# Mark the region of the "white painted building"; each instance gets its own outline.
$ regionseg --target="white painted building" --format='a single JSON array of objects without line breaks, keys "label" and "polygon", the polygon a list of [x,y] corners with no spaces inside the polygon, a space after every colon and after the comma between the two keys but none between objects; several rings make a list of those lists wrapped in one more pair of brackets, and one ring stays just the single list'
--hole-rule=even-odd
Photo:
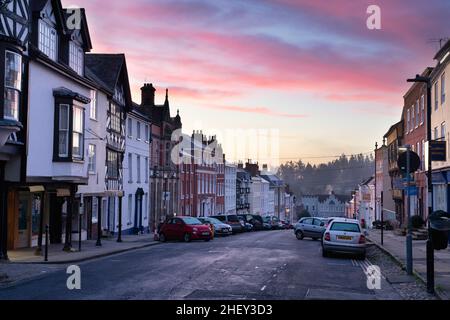
[{"label": "white painted building", "polygon": [[336,195],[332,193],[327,195],[305,195],[300,198],[300,204],[303,208],[305,210],[309,212],[311,216],[318,217],[345,217],[345,203],[351,200],[350,196]]},{"label": "white painted building", "polygon": [[135,234],[147,232],[149,229],[149,211],[150,207],[149,200],[149,162],[151,134],[151,125],[148,117],[139,107],[135,106],[132,111],[127,114],[126,129],[127,134],[124,164],[124,198],[122,204],[122,224],[124,233]]},{"label": "white painted building", "polygon": [[237,173],[237,166],[230,163],[226,163],[225,166],[225,214],[236,214],[236,195]]},{"label": "white painted building", "polygon": [[262,203],[263,205],[262,184],[262,178],[258,176],[254,176],[256,177],[251,177],[250,192],[249,198],[250,202],[250,214],[257,215],[262,215],[263,213],[263,208]]}]

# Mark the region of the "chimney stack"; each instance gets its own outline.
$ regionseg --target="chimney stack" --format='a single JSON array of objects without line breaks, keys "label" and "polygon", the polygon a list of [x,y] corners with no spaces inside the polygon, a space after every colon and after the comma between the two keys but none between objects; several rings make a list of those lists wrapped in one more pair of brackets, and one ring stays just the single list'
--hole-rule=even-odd
[{"label": "chimney stack", "polygon": [[155,93],[156,89],[154,88],[152,84],[150,84],[146,83],[141,89],[141,105],[144,106],[154,106],[155,104]]}]

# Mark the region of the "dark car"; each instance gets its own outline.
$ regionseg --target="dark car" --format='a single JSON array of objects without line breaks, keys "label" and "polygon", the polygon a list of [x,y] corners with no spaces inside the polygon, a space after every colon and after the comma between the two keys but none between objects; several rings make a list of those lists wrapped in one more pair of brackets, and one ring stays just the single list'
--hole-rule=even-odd
[{"label": "dark car", "polygon": [[264,230],[263,229],[263,220],[261,216],[257,215],[245,214],[241,214],[243,215],[238,215],[238,217],[247,223],[252,225],[252,231]]},{"label": "dark car", "polygon": [[280,220],[275,216],[265,216],[264,218],[263,216],[263,221],[271,226],[271,230],[279,230],[281,228],[280,225]]},{"label": "dark car", "polygon": [[242,224],[237,215],[219,215],[215,216],[211,216],[211,217],[219,220],[231,226],[233,231],[233,234],[240,233],[245,231],[245,227]]},{"label": "dark car", "polygon": [[211,241],[212,235],[209,225],[206,225],[196,218],[190,217],[177,217],[169,219],[161,225],[159,232],[159,239],[162,243],[168,240],[181,240],[186,242],[190,242],[192,240],[198,240]]}]

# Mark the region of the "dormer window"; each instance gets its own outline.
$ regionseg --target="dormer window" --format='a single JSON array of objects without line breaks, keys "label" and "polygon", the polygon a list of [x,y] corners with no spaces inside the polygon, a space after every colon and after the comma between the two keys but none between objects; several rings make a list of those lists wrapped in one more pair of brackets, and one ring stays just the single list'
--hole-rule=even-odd
[{"label": "dormer window", "polygon": [[56,30],[45,22],[39,19],[39,40],[38,44],[39,46],[39,50],[46,55],[55,62],[57,59],[57,34]]},{"label": "dormer window", "polygon": [[76,72],[80,75],[83,76],[84,72],[84,52],[81,46],[78,45],[72,41],[71,41],[69,45],[69,66]]}]

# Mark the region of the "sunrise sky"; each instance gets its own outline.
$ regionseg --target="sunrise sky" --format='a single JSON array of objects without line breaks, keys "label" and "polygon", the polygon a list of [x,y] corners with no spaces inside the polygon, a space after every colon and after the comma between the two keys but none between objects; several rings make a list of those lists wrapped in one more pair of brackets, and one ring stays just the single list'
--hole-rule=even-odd
[{"label": "sunrise sky", "polygon": [[[433,40],[450,36],[450,0],[407,1],[377,0],[335,0],[331,1],[305,0],[129,0],[63,0],[64,7],[74,5],[85,8],[95,52],[125,53],[135,102],[140,103],[140,88],[144,82],[151,82],[158,88],[158,102],[163,103],[165,87],[169,88],[172,114],[179,108],[183,123],[183,131],[190,133],[194,128],[212,134],[239,129],[279,129],[280,162],[301,158],[306,161],[321,162],[331,159],[320,157],[373,151],[375,141],[382,142],[382,137],[391,124],[399,120],[405,92],[408,86],[406,79],[422,72],[425,67],[434,65],[432,58],[440,45]],[[367,7],[372,4],[381,6],[382,30],[367,30]],[[224,143],[225,152],[233,154],[233,142]],[[274,162],[273,156],[260,156],[260,163]]]}]

